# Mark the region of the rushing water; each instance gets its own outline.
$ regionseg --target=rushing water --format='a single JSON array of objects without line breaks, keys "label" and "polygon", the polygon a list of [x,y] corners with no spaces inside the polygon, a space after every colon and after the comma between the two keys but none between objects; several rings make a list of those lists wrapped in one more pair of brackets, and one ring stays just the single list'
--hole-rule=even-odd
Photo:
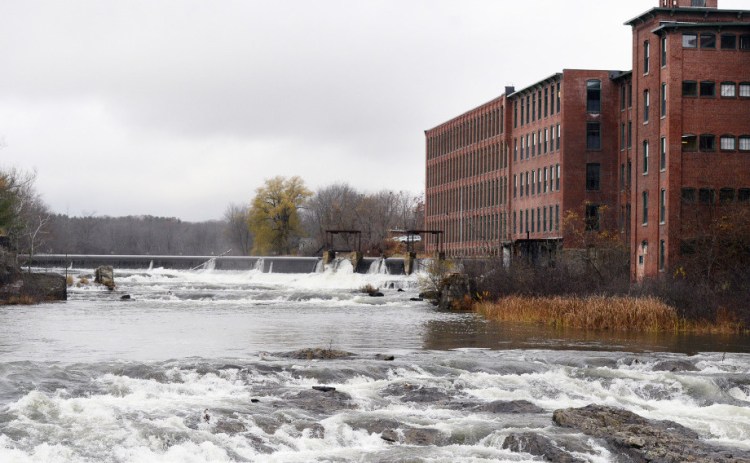
[{"label": "rushing water", "polygon": [[[501,449],[504,438],[513,431],[534,431],[559,439],[579,440],[590,448],[577,457],[594,463],[616,460],[599,442],[554,427],[550,418],[554,409],[595,403],[618,406],[652,419],[669,419],[689,427],[713,444],[750,449],[750,345],[745,338],[611,336],[604,338],[573,332],[564,333],[487,322],[473,315],[440,312],[423,302],[410,301],[418,292],[417,277],[392,276],[378,268],[367,274],[354,274],[344,263],[335,271],[306,274],[278,274],[258,272],[142,270],[116,273],[117,291],[112,293],[90,286],[71,289],[67,303],[0,309],[0,462],[214,462],[403,461],[434,462],[535,461],[531,455]],[[331,360],[294,359],[285,353],[309,347],[350,351],[354,357]],[[540,410],[500,414],[490,404],[527,399]],[[367,284],[380,288],[385,297],[373,298],[357,290]],[[321,385],[336,387],[334,394],[311,389]]]}]

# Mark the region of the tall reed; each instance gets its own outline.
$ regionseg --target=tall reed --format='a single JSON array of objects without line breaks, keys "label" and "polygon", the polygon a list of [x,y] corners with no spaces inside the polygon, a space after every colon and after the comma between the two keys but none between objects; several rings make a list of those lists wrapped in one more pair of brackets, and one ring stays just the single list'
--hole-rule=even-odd
[{"label": "tall reed", "polygon": [[689,321],[679,317],[676,309],[653,297],[608,297],[600,296],[578,297],[533,297],[507,296],[495,302],[480,302],[474,305],[474,310],[490,319],[504,321],[538,323],[560,328],[570,328],[595,330],[652,332],[679,331],[704,332],[743,332],[742,324],[728,318],[712,322],[702,321]]}]

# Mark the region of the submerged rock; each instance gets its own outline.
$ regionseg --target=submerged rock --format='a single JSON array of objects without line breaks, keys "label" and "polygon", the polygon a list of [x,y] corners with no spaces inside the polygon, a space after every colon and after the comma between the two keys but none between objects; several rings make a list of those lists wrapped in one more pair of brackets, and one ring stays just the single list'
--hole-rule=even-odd
[{"label": "submerged rock", "polygon": [[690,461],[721,463],[737,462],[750,463],[750,452],[737,449],[722,449],[701,441],[697,433],[675,422],[650,420],[628,411],[611,407],[594,405],[581,408],[573,408],[556,410],[553,415],[553,421],[559,426],[575,429],[590,436],[602,439],[617,453],[626,455],[636,462],[671,463]]},{"label": "submerged rock", "polygon": [[346,358],[350,358],[354,356],[352,352],[341,351],[333,349],[317,348],[309,348],[278,354],[279,357],[296,359],[307,360],[311,360],[315,359],[320,360],[325,360]]},{"label": "submerged rock", "polygon": [[698,371],[698,369],[692,361],[686,360],[664,360],[656,363],[653,368],[654,371]]},{"label": "submerged rock", "polygon": [[545,410],[526,400],[517,400],[513,401],[494,401],[483,405],[477,408],[483,411],[498,414],[529,414],[544,413]]},{"label": "submerged rock", "polygon": [[407,445],[424,446],[444,445],[447,441],[447,436],[438,430],[429,428],[407,428],[403,429],[387,429],[382,432],[381,437],[385,441],[393,443],[399,443]]},{"label": "submerged rock", "polygon": [[558,463],[585,463],[588,461],[575,456],[559,446],[551,439],[545,436],[535,433],[528,432],[524,433],[514,433],[507,436],[501,447],[516,452],[521,452],[530,454],[534,456],[542,457],[546,461]]}]

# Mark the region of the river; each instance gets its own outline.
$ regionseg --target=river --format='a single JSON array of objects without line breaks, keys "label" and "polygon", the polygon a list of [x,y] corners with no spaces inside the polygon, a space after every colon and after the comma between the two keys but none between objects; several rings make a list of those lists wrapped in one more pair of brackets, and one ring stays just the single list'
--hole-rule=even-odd
[{"label": "river", "polygon": [[[117,291],[111,292],[89,285],[70,289],[67,303],[0,308],[0,462],[382,462],[391,461],[442,462],[539,461],[530,455],[502,449],[504,438],[513,432],[534,431],[558,440],[577,440],[588,448],[575,455],[584,461],[605,462],[617,460],[600,442],[554,427],[550,416],[555,409],[596,403],[621,407],[651,419],[670,419],[698,432],[703,440],[721,446],[750,449],[750,342],[747,338],[700,336],[602,336],[488,322],[472,314],[439,312],[425,302],[410,301],[418,294],[418,277],[382,273],[356,274],[344,265],[335,270],[306,274],[285,274],[244,271],[143,269],[116,271]],[[297,358],[291,353],[308,348],[350,352],[352,357],[324,360]],[[488,405],[526,400],[534,409],[503,413]],[[367,284],[380,288],[385,297],[373,298],[357,290]],[[335,387],[335,392],[314,391],[313,386]],[[70,272],[77,277],[91,272],[77,269]]]}]

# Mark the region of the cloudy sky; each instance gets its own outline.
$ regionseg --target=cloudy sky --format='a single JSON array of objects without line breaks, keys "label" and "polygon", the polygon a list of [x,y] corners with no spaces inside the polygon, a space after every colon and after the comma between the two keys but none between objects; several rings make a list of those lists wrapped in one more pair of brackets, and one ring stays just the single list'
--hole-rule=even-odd
[{"label": "cloudy sky", "polygon": [[[314,189],[334,182],[347,182],[364,191],[387,189],[422,192],[424,179],[424,130],[501,94],[506,84],[521,88],[565,68],[630,69],[630,29],[622,23],[656,5],[658,0],[451,0],[65,0],[3,0],[0,4],[0,166],[37,171],[37,188],[53,211],[73,215],[155,215],[194,220],[220,219],[229,202],[248,202],[259,185],[268,177],[299,175]],[[749,0],[720,0],[722,8],[750,8]]]}]

